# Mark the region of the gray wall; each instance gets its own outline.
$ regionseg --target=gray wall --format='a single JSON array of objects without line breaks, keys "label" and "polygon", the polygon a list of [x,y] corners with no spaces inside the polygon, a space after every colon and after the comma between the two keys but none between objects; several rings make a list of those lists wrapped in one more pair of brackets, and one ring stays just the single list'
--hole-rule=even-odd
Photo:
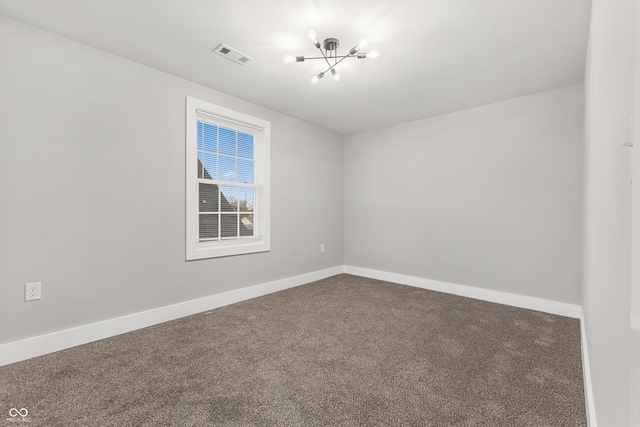
[{"label": "gray wall", "polygon": [[[0,281],[0,344],[49,332],[332,267],[343,265],[343,141],[340,135],[109,54],[0,17]],[[185,95],[191,96],[272,121],[272,173],[272,252],[219,259],[185,262]],[[42,281],[42,301],[23,303],[25,282]],[[326,243],[326,253],[319,253],[319,243]]]},{"label": "gray wall", "polygon": [[629,362],[630,346],[631,203],[631,187],[629,183],[629,149],[621,145],[630,139],[630,118],[632,113],[634,53],[634,0],[593,0],[585,81],[586,198],[585,245],[585,279],[584,316],[593,386],[596,415],[599,426],[629,426],[630,404],[629,400],[630,376]]},{"label": "gray wall", "polygon": [[579,304],[581,299],[582,174],[583,86],[578,85],[454,113],[352,135],[345,138],[345,264],[570,303]]}]

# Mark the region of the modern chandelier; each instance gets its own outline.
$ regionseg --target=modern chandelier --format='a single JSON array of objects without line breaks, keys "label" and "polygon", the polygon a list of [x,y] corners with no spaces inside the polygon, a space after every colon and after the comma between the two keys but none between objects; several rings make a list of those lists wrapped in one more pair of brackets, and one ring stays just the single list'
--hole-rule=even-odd
[{"label": "modern chandelier", "polygon": [[314,60],[318,59],[323,60],[327,63],[328,67],[327,69],[315,75],[311,79],[311,83],[314,84],[324,77],[326,73],[330,72],[335,81],[340,80],[340,76],[335,67],[346,58],[371,59],[377,59],[380,55],[379,51],[375,50],[368,52],[361,52],[367,45],[367,41],[364,40],[352,48],[347,55],[338,55],[339,40],[335,38],[328,38],[324,40],[321,47],[316,31],[310,30],[307,34],[315,46],[321,52],[322,56],[311,57],[287,55],[283,56],[283,62],[288,63],[299,62],[303,62],[307,60]]}]

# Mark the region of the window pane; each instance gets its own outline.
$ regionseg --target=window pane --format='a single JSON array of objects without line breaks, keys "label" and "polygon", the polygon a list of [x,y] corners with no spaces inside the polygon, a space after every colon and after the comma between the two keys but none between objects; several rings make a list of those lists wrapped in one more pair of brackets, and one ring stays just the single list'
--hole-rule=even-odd
[{"label": "window pane", "polygon": [[199,159],[204,167],[203,175],[200,177],[207,179],[216,179],[217,155],[205,152],[206,153],[198,153]]},{"label": "window pane", "polygon": [[202,122],[198,122],[197,124],[198,128],[197,133],[197,147],[198,151],[202,150],[203,148],[203,124]]},{"label": "window pane", "polygon": [[252,160],[248,160],[238,159],[238,174],[237,181],[243,183],[254,184],[254,163]]},{"label": "window pane", "polygon": [[220,211],[223,212],[237,212],[238,200],[238,188],[229,186],[221,186],[220,191],[222,192],[221,197],[220,204],[221,202]]},{"label": "window pane", "polygon": [[215,152],[217,151],[217,137],[218,139],[217,133],[218,129],[217,126],[212,125],[207,123],[201,123],[203,128],[203,136],[204,150]]},{"label": "window pane", "polygon": [[221,238],[230,237],[238,237],[238,216],[235,214],[221,214]]},{"label": "window pane", "polygon": [[220,156],[219,161],[219,175],[218,179],[222,181],[237,182],[237,173],[236,158],[234,157]]},{"label": "window pane", "polygon": [[199,186],[199,212],[219,212],[219,195],[218,186],[216,185],[200,183]]},{"label": "window pane", "polygon": [[218,238],[218,219],[219,215],[215,214],[199,214],[199,239],[205,239]]},{"label": "window pane", "polygon": [[246,134],[242,133],[238,133],[238,156],[250,159],[254,159],[253,144],[253,135]]},{"label": "window pane", "polygon": [[197,174],[198,178],[203,178],[203,172],[202,157],[202,153],[198,152],[198,161]]},{"label": "window pane", "polygon": [[236,132],[232,130],[220,127],[219,132],[219,143],[220,141],[219,152],[225,154],[236,156]]},{"label": "window pane", "polygon": [[240,236],[253,236],[254,224],[254,214],[240,214]]},{"label": "window pane", "polygon": [[240,212],[254,212],[254,195],[255,190],[251,188],[243,188],[241,187],[238,189],[239,193],[239,206]]}]

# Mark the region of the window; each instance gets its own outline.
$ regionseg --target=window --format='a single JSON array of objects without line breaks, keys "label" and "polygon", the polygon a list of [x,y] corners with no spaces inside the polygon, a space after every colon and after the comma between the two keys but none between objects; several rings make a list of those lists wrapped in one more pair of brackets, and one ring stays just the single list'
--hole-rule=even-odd
[{"label": "window", "polygon": [[186,129],[186,240],[186,259],[190,260],[270,251],[269,228],[269,177],[270,123],[266,121],[192,98],[187,96]]}]

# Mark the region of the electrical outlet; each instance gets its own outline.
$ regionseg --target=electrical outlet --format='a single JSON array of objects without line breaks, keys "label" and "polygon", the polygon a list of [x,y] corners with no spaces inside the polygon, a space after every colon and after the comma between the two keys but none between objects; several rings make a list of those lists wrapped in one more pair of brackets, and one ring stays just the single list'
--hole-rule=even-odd
[{"label": "electrical outlet", "polygon": [[40,281],[35,283],[31,283],[25,284],[25,301],[40,300],[41,298],[41,285]]},{"label": "electrical outlet", "polygon": [[321,253],[325,252],[325,247],[324,243],[321,243],[320,246],[320,251]]}]

